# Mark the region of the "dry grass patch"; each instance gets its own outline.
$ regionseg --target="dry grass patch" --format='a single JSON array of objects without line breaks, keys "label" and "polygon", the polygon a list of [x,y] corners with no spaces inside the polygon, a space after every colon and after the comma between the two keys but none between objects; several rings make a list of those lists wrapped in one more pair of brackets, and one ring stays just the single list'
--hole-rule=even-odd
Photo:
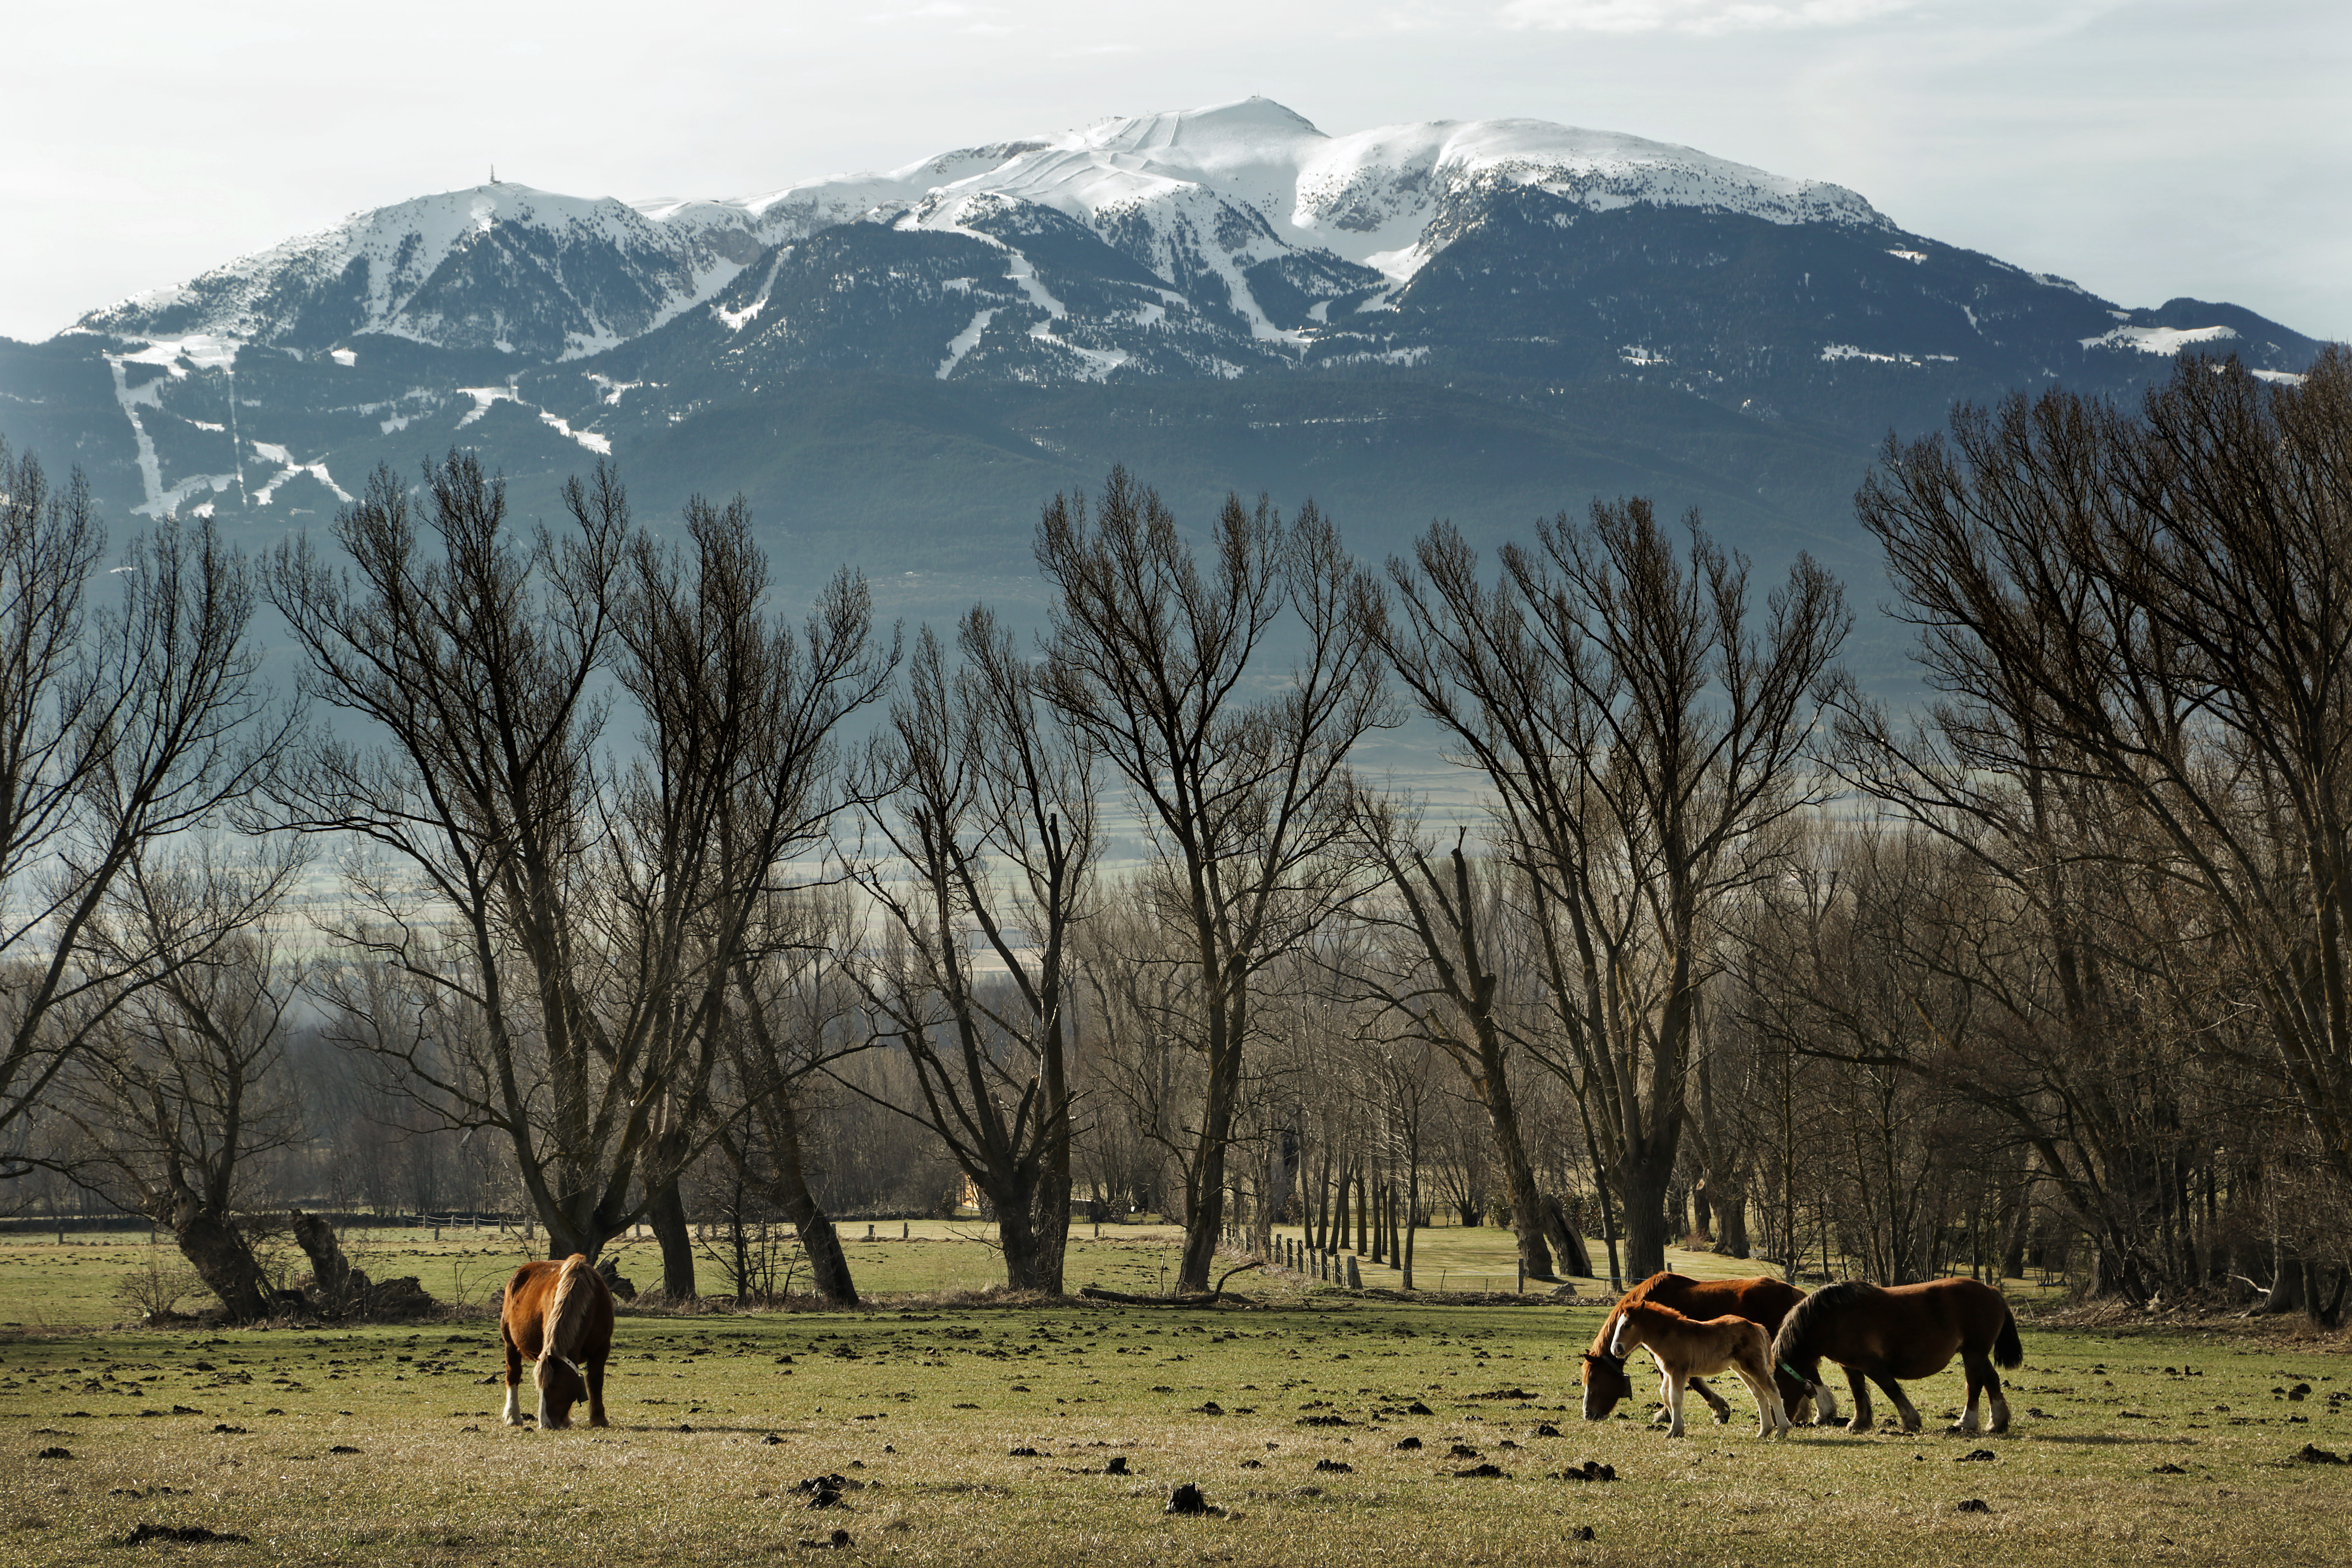
[{"label": "dry grass patch", "polygon": [[[927,1563],[1815,1563],[1826,1550],[1893,1563],[1997,1556],[2006,1563],[2340,1563],[2352,1468],[2292,1462],[2305,1442],[2352,1454],[2352,1394],[2338,1355],[2209,1333],[2034,1329],[2011,1391],[2018,1428],[2004,1438],[1813,1432],[1761,1443],[1737,1390],[1734,1425],[1673,1442],[1632,1418],[1589,1426],[1575,1413],[1576,1355],[1599,1322],[1599,1303],[1496,1309],[1307,1299],[1281,1310],[1180,1310],[1073,1305],[624,1319],[611,1379],[612,1430],[542,1434],[500,1426],[495,1328],[487,1323],[341,1331],[19,1335],[0,1341],[0,1562],[117,1564],[159,1552],[208,1563],[484,1564],[593,1552],[630,1565],[812,1559]],[[141,1524],[249,1537],[243,1542],[121,1544]],[[1958,1369],[1912,1387],[1931,1421],[1959,1399]],[[1161,1511],[1171,1486],[1195,1481],[1217,1514],[1174,1519]],[[840,1475],[837,1507],[811,1508],[801,1481]],[[1559,1479],[1591,1462],[1617,1480]]]}]

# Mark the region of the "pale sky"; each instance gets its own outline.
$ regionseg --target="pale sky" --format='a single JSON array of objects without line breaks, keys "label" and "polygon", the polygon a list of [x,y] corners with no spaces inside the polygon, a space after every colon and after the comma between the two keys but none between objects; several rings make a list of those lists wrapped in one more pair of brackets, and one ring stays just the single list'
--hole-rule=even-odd
[{"label": "pale sky", "polygon": [[2127,306],[2183,295],[2238,302],[2317,337],[2352,338],[2352,4],[2326,0],[1360,0],[1354,3],[909,0],[898,5],[413,0],[397,7],[221,0],[51,5],[12,0],[4,25],[10,61],[0,154],[0,335],[43,339],[85,311],[395,200],[501,177],[571,195],[730,196],[827,174],[893,166],[950,148],[1264,93],[1334,133],[1423,120],[1528,117],[1680,142],[1774,172],[1847,184],[1908,229],[2073,279]]}]

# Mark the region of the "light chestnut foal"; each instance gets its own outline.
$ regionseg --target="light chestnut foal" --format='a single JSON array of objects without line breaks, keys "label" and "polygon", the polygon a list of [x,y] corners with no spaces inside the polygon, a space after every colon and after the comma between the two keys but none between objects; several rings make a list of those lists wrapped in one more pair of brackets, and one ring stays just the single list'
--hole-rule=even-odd
[{"label": "light chestnut foal", "polygon": [[1759,1437],[1784,1434],[1792,1425],[1773,1380],[1770,1342],[1762,1327],[1745,1318],[1727,1315],[1700,1321],[1652,1301],[1634,1301],[1622,1309],[1610,1345],[1610,1354],[1622,1359],[1637,1348],[1648,1348],[1661,1369],[1663,1399],[1671,1415],[1669,1436],[1684,1436],[1683,1401],[1689,1380],[1730,1371],[1737,1373],[1757,1401],[1759,1419]]}]

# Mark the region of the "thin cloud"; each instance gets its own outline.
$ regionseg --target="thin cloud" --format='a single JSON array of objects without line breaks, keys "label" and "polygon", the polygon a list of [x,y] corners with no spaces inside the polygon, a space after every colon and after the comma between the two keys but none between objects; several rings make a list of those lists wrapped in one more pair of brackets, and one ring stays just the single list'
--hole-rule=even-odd
[{"label": "thin cloud", "polygon": [[1499,24],[1510,29],[1633,34],[1669,31],[1695,34],[1852,26],[1910,9],[1916,0],[1512,0],[1496,14]]}]

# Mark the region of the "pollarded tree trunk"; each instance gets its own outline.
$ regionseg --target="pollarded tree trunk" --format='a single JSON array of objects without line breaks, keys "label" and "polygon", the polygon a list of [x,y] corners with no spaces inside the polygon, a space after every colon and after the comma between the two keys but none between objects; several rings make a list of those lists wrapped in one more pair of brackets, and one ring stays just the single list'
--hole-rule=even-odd
[{"label": "pollarded tree trunk", "polygon": [[220,1300],[233,1320],[248,1322],[268,1315],[259,1268],[245,1238],[231,1219],[184,1194],[172,1219],[175,1243],[205,1285]]},{"label": "pollarded tree trunk", "polygon": [[314,1215],[296,1210],[292,1216],[292,1228],[297,1243],[312,1265],[313,1281],[322,1306],[335,1306],[366,1286],[366,1276],[352,1267],[331,1226]]}]

